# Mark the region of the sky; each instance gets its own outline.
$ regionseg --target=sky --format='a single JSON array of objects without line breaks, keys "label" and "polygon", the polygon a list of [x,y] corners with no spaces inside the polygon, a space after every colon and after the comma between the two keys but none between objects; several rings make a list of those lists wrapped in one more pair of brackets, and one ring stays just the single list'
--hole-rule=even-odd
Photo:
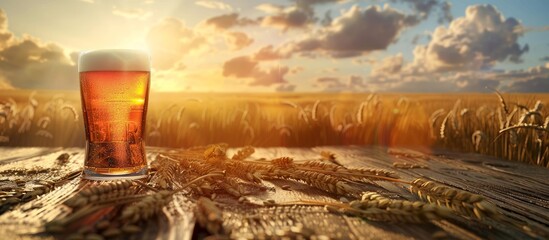
[{"label": "sky", "polygon": [[434,0],[311,0],[265,1],[234,0],[230,1],[210,0],[25,0],[1,0],[0,5],[0,88],[33,89],[78,89],[77,59],[80,51],[109,48],[142,48],[151,54],[152,62],[151,91],[239,92],[491,92],[495,89],[505,92],[549,92],[549,17],[544,13],[549,7],[549,0],[516,1],[504,0],[479,1],[465,0],[456,1]]}]

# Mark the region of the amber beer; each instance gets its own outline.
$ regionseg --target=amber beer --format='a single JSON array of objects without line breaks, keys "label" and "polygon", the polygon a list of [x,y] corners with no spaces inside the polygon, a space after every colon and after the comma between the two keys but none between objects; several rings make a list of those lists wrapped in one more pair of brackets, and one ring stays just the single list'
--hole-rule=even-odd
[{"label": "amber beer", "polygon": [[82,104],[86,135],[86,156],[84,170],[84,178],[97,180],[120,179],[134,179],[146,176],[147,166],[143,137],[144,133],[150,80],[150,59],[147,53],[137,50],[114,49],[90,51],[81,53],[79,59],[79,68]]}]

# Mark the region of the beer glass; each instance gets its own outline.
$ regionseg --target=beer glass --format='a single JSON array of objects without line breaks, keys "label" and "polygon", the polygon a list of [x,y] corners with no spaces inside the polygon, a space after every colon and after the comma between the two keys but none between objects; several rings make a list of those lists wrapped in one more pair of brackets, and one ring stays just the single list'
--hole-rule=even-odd
[{"label": "beer glass", "polygon": [[86,135],[86,154],[84,166],[84,178],[94,180],[135,179],[145,177],[147,172],[147,164],[143,138],[145,126],[150,78],[150,58],[148,54],[139,50],[121,49],[108,49],[83,52],[79,55],[78,72],[79,70],[81,96]]}]

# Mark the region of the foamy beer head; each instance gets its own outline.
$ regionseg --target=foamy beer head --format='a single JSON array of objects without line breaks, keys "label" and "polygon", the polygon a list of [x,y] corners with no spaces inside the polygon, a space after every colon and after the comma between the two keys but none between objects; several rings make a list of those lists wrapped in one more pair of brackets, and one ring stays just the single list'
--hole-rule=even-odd
[{"label": "foamy beer head", "polygon": [[96,71],[150,71],[150,56],[145,52],[140,50],[128,49],[107,49],[103,50],[99,50],[87,51],[80,53],[78,67],[79,72]]},{"label": "foamy beer head", "polygon": [[143,137],[144,133],[150,80],[150,59],[148,54],[138,50],[118,49],[89,51],[80,54],[78,68],[80,76],[80,82],[86,133],[86,157],[84,169],[84,178],[99,180],[107,179],[138,178],[146,177],[147,165],[145,154]]}]

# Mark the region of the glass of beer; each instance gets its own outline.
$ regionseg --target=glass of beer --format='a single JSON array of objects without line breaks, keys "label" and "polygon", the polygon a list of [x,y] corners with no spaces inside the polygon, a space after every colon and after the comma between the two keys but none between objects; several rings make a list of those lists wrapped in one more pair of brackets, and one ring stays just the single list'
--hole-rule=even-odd
[{"label": "glass of beer", "polygon": [[127,49],[107,49],[82,52],[79,57],[78,69],[79,71],[81,96],[86,135],[86,154],[84,170],[84,178],[94,180],[134,179],[146,177],[147,169],[147,164],[143,140],[147,108],[150,79],[150,56],[143,51]]}]

